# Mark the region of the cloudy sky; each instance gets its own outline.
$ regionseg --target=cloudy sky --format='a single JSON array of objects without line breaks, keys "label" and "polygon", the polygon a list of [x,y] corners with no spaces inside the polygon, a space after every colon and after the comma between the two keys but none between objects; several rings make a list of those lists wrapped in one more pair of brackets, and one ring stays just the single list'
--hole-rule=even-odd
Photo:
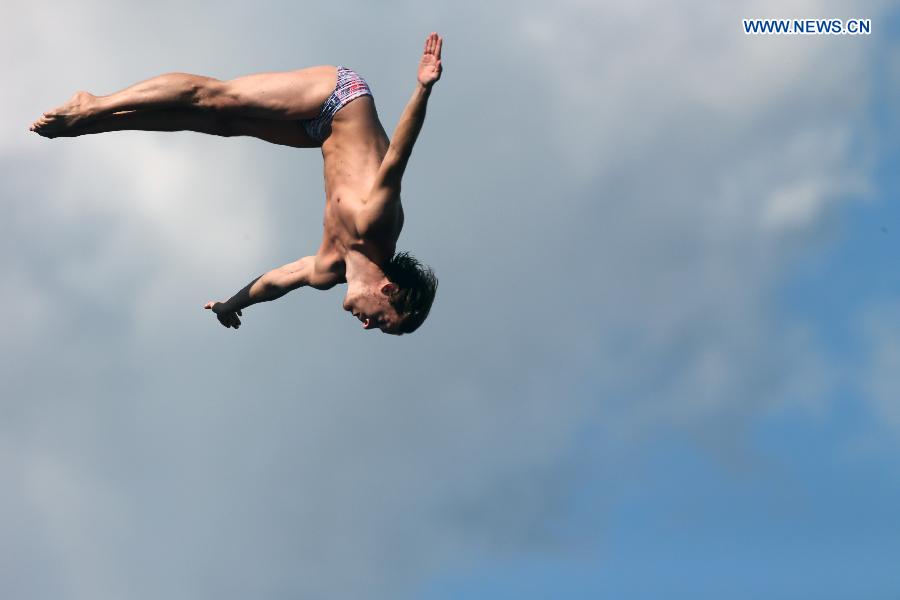
[{"label": "cloudy sky", "polygon": [[[0,589],[4,598],[277,599],[896,598],[900,593],[900,277],[896,259],[899,249],[900,9],[889,1],[629,2],[385,3],[61,2],[11,0],[0,5],[0,66],[5,84],[0,125],[0,313]],[[321,158],[317,152],[183,133],[126,132],[50,141],[27,132],[28,123],[81,88],[102,95],[161,72],[184,71],[224,78],[325,63],[349,65],[367,77],[389,132],[411,91],[423,38],[432,29],[444,34],[444,69],[403,188],[407,219],[400,245],[433,266],[442,281],[432,315],[419,332],[401,339],[365,331],[339,308],[343,290],[302,291],[247,311],[240,331],[223,329],[201,306],[226,297],[261,272],[315,251],[321,231]],[[745,36],[743,17],[871,18],[871,36]]]}]

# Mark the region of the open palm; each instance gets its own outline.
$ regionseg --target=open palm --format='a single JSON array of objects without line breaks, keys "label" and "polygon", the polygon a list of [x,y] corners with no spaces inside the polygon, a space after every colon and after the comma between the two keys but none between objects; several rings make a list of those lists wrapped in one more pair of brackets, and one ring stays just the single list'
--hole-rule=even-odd
[{"label": "open palm", "polygon": [[242,316],[241,310],[233,310],[228,306],[227,302],[221,302],[209,301],[204,307],[216,314],[217,318],[222,325],[228,328],[238,329],[241,324],[240,316]]},{"label": "open palm", "polygon": [[439,80],[442,71],[441,60],[441,55],[442,39],[437,33],[433,32],[428,37],[425,42],[424,52],[419,64],[418,73],[418,81],[424,86],[429,87]]}]

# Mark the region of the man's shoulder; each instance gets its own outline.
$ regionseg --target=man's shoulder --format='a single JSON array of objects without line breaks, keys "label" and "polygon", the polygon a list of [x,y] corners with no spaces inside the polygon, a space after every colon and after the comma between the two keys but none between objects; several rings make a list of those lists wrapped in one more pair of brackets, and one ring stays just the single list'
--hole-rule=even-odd
[{"label": "man's shoulder", "polygon": [[329,289],[346,281],[345,276],[345,263],[343,257],[334,252],[320,252],[314,257],[312,271],[311,269],[309,285],[317,289]]},{"label": "man's shoulder", "polygon": [[357,215],[356,223],[357,231],[362,238],[382,245],[396,243],[404,224],[404,215],[399,193],[389,201],[366,203]]}]

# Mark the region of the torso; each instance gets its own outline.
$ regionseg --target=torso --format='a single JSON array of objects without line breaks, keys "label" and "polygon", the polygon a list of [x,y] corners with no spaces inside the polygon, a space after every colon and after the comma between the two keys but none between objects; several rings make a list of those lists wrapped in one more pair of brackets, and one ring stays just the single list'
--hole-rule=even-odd
[{"label": "torso", "polygon": [[361,236],[356,225],[357,215],[364,205],[389,145],[389,139],[378,118],[373,99],[369,96],[361,96],[347,104],[335,114],[331,127],[331,133],[322,144],[326,201],[324,213],[322,242],[316,256],[316,271],[322,274],[333,273],[338,284],[344,282],[345,258],[349,252],[361,252],[378,264],[385,264],[393,256],[403,220],[402,208],[398,202],[395,209],[397,214],[387,220],[395,225],[379,232],[378,236]]}]

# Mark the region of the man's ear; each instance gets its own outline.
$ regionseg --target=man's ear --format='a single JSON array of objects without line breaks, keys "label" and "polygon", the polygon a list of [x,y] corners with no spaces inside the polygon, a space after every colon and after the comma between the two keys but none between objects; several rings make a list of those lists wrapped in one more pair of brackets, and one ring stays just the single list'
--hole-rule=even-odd
[{"label": "man's ear", "polygon": [[386,283],[381,289],[382,294],[386,296],[391,296],[398,291],[398,287],[393,283]]}]

